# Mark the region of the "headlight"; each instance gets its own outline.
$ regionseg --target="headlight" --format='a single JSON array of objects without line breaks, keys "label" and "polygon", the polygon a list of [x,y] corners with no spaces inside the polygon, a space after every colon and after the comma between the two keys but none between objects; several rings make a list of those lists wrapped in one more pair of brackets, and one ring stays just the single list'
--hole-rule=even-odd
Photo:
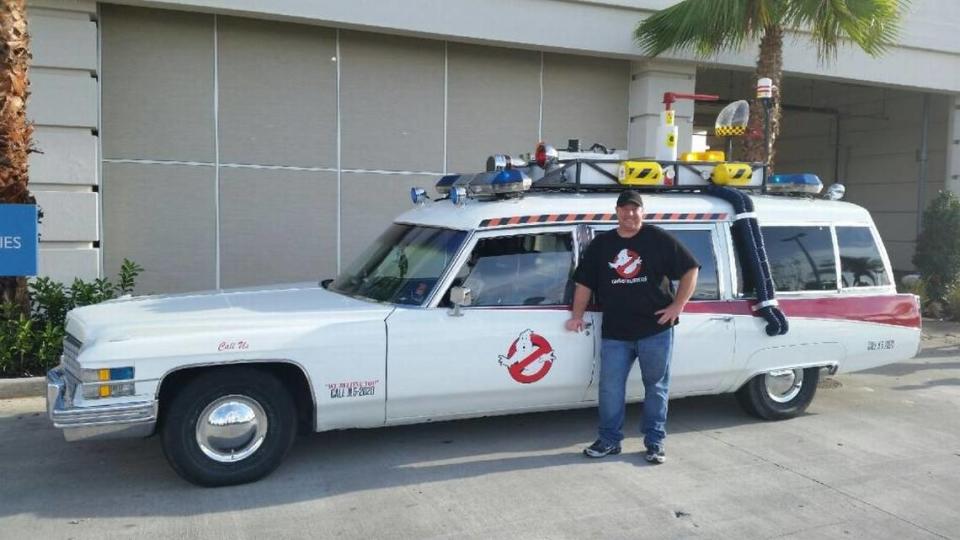
[{"label": "headlight", "polygon": [[135,391],[134,379],[135,373],[134,367],[122,367],[120,368],[83,369],[81,375],[83,393],[84,399],[93,399],[109,397],[116,397],[134,395]]}]

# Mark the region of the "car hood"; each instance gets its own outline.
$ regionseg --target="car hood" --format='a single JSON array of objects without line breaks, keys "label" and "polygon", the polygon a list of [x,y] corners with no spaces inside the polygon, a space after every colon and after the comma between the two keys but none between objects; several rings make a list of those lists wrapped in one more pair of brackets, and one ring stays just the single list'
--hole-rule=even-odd
[{"label": "car hood", "polygon": [[137,336],[187,333],[248,327],[253,324],[259,328],[275,325],[280,326],[307,322],[321,324],[329,321],[346,319],[355,320],[385,319],[395,306],[356,299],[328,291],[314,283],[302,283],[242,289],[211,291],[181,294],[121,298],[72,310],[67,319],[67,332],[83,343],[99,339],[122,340]]}]

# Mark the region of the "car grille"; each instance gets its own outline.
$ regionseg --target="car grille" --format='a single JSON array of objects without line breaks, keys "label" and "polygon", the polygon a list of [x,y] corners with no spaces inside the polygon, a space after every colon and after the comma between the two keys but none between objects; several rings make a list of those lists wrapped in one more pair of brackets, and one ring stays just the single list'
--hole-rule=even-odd
[{"label": "car grille", "polygon": [[78,360],[79,353],[82,345],[74,336],[67,334],[63,342],[63,353],[61,359],[65,369],[75,380],[81,380],[81,369]]}]

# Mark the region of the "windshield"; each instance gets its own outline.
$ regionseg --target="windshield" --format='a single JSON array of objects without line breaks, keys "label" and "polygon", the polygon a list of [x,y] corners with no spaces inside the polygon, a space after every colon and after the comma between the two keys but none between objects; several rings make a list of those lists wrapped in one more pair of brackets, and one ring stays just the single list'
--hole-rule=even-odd
[{"label": "windshield", "polygon": [[463,231],[410,225],[393,224],[329,285],[329,289],[346,295],[364,297],[375,301],[409,305],[419,305],[428,297],[445,269],[456,254],[467,234]]}]

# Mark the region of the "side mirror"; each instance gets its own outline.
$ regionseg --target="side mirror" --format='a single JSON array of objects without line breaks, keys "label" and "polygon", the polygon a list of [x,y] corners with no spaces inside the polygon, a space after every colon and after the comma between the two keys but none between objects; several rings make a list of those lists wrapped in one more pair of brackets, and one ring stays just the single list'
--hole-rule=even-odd
[{"label": "side mirror", "polygon": [[455,286],[450,289],[450,301],[454,306],[450,313],[451,316],[462,316],[461,307],[469,306],[473,303],[472,296],[472,291],[468,288],[459,286]]},{"label": "side mirror", "polygon": [[320,281],[319,283],[322,288],[327,289],[329,288],[329,285],[335,280],[332,278],[328,278]]}]

